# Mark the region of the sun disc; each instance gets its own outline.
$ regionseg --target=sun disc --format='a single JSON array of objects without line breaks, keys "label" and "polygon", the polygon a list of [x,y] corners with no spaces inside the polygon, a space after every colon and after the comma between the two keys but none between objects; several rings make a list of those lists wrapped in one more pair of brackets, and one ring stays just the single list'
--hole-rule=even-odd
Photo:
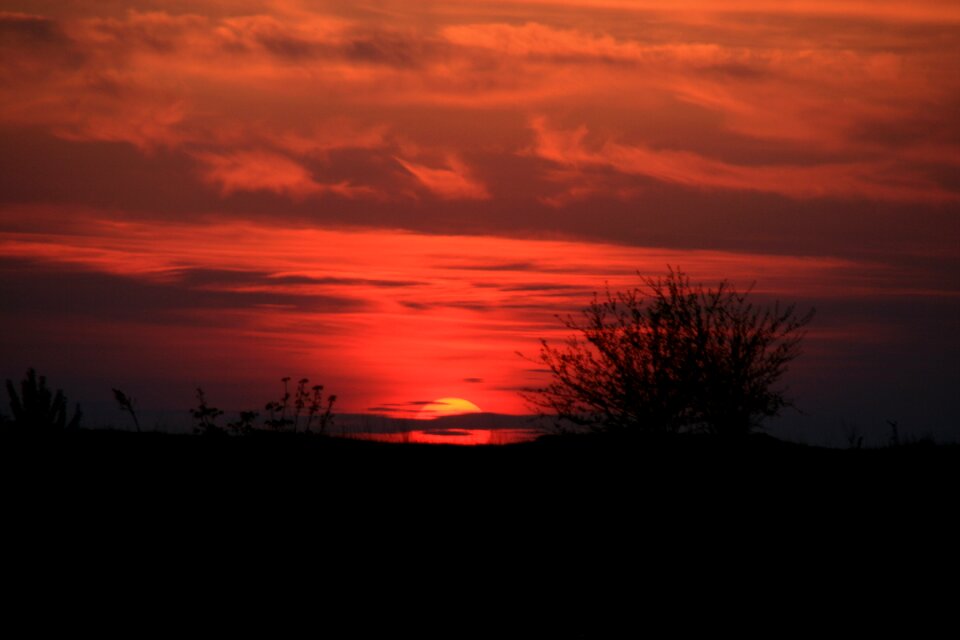
[{"label": "sun disc", "polygon": [[462,398],[454,397],[443,397],[435,400],[423,406],[420,411],[420,417],[425,418],[431,418],[466,414],[471,413],[478,413],[482,411],[476,404]]}]

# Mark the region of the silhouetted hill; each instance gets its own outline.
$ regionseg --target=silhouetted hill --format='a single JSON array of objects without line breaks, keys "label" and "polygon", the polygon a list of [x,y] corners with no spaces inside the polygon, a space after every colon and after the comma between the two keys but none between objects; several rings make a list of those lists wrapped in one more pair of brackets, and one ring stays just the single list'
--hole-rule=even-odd
[{"label": "silhouetted hill", "polygon": [[[824,487],[853,482],[864,493],[881,493],[915,485],[936,489],[939,481],[960,481],[960,446],[923,443],[885,448],[849,450],[828,449],[787,442],[760,434],[738,440],[703,436],[657,437],[626,437],[583,435],[546,435],[533,442],[499,446],[462,447],[446,445],[395,444],[299,434],[262,432],[245,437],[204,437],[191,435],[83,429],[44,437],[2,436],[2,465],[10,472],[18,469],[36,479],[68,477],[79,483],[100,477],[159,486],[220,476],[241,485],[257,480],[269,485],[283,477],[290,483],[316,483],[342,491],[358,488],[375,491],[409,483],[468,489],[523,487],[562,498],[566,491],[656,495],[664,489],[692,487],[706,493],[727,485],[753,492]],[[477,425],[490,416],[476,415]]]},{"label": "silhouetted hill", "polygon": [[[746,557],[770,571],[789,572],[812,552],[833,567],[855,556],[886,566],[906,539],[894,533],[906,523],[915,532],[947,531],[960,467],[960,447],[911,446],[873,450],[831,450],[786,443],[764,436],[737,441],[695,437],[667,439],[549,436],[532,443],[487,447],[396,444],[265,432],[245,437],[204,437],[158,433],[82,430],[44,438],[0,437],[0,460],[13,530],[26,531],[52,548],[83,554],[95,535],[95,548],[131,547],[140,555],[170,548],[193,555],[195,566],[206,567],[211,553],[243,571],[250,556],[272,567],[279,561],[303,574],[303,558],[312,558],[314,574],[327,576],[331,562],[349,566],[357,599],[380,587],[384,575],[393,576],[392,589],[410,589],[417,575],[456,573],[461,582],[481,576],[500,593],[499,581],[509,582],[517,606],[527,606],[529,597],[550,593],[551,611],[545,624],[568,631],[571,617],[582,611],[590,626],[598,621],[581,609],[591,597],[609,606],[614,596],[634,597],[619,587],[623,575],[654,580],[653,589],[695,588],[688,580],[705,573],[725,582],[742,573]],[[631,613],[636,605],[620,603],[614,609]],[[883,545],[883,556],[870,546]]]}]

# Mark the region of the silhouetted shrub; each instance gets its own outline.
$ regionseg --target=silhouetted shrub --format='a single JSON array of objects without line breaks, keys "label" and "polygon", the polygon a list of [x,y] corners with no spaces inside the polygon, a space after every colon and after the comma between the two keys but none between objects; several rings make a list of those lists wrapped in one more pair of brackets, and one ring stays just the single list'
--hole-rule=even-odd
[{"label": "silhouetted shrub", "polygon": [[684,273],[670,269],[666,278],[642,279],[646,287],[596,296],[579,321],[569,316],[563,324],[577,333],[558,348],[542,340],[539,361],[548,368],[554,379],[546,386],[525,395],[542,413],[556,416],[562,420],[604,431],[659,432],[703,431],[722,435],[744,435],[789,404],[784,389],[774,388],[792,360],[798,357],[803,327],[811,320],[813,311],[798,316],[793,306],[760,308],[748,301],[748,293],[739,293],[728,280],[714,289],[692,284]]},{"label": "silhouetted shrub", "polygon": [[[324,434],[332,423],[334,418],[333,409],[337,396],[332,394],[324,399],[322,385],[309,386],[309,379],[303,378],[298,381],[296,389],[291,395],[289,384],[291,377],[281,378],[283,385],[283,395],[277,400],[266,403],[267,416],[263,419],[262,428],[279,432],[300,432]],[[204,391],[199,387],[196,392],[197,406],[190,411],[194,419],[194,433],[205,435],[231,433],[238,435],[249,435],[261,429],[256,423],[259,413],[255,411],[241,411],[237,419],[227,423],[226,429],[217,425],[217,419],[225,413],[218,408],[208,405]]]},{"label": "silhouetted shrub", "polygon": [[58,389],[53,393],[47,386],[45,377],[36,375],[35,369],[30,368],[21,382],[19,395],[11,379],[6,381],[12,420],[7,421],[5,426],[13,429],[36,432],[55,432],[78,428],[83,414],[77,404],[72,418],[68,422],[67,417],[66,399],[62,390]]},{"label": "silhouetted shrub", "polygon": [[293,421],[287,417],[287,410],[289,405],[290,395],[288,385],[291,377],[285,377],[281,379],[283,384],[284,392],[280,400],[268,402],[265,406],[265,410],[269,412],[269,418],[265,420],[265,426],[270,429],[278,431],[286,430],[288,426],[292,425]]},{"label": "silhouetted shrub", "polygon": [[256,429],[255,421],[259,414],[253,411],[241,411],[237,420],[228,423],[227,428],[236,435],[248,435],[254,432]]},{"label": "silhouetted shrub", "polygon": [[202,435],[220,435],[226,433],[224,429],[216,424],[216,420],[223,415],[223,411],[207,404],[205,394],[202,388],[198,387],[196,390],[197,406],[189,411],[195,420],[194,429],[194,433]]}]

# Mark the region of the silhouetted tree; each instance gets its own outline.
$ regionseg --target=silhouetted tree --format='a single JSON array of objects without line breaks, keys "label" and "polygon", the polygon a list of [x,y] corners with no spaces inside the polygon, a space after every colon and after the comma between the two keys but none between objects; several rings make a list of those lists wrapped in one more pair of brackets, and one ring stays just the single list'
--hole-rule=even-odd
[{"label": "silhouetted tree", "polygon": [[21,382],[19,395],[12,381],[8,379],[6,384],[13,421],[7,421],[9,425],[17,429],[45,432],[61,431],[65,429],[74,429],[78,427],[83,414],[77,404],[72,418],[68,422],[66,400],[62,390],[58,389],[54,393],[47,387],[45,376],[37,376],[35,370],[30,368]]},{"label": "silhouetted tree", "polygon": [[743,435],[758,427],[764,418],[774,416],[791,403],[776,385],[798,354],[804,326],[811,320],[813,311],[799,315],[794,306],[759,308],[725,279],[716,289],[691,284],[685,273],[671,269],[665,278],[643,278],[644,287],[596,296],[580,320],[567,316],[563,324],[577,333],[557,348],[542,340],[539,361],[549,369],[553,380],[546,386],[525,395],[540,410],[567,421],[605,431],[619,430],[661,432],[702,431],[726,435]]}]

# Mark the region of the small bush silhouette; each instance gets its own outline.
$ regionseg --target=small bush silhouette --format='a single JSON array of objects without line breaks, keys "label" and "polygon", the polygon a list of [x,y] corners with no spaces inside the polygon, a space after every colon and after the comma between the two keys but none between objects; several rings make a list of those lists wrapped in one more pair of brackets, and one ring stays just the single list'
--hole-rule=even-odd
[{"label": "small bush silhouette", "polygon": [[20,385],[20,393],[18,394],[13,382],[8,379],[6,383],[12,419],[9,424],[12,428],[37,432],[54,432],[78,428],[82,417],[82,413],[78,404],[71,419],[67,420],[66,399],[62,390],[51,391],[48,387],[44,376],[37,376],[35,370],[30,367]]},{"label": "small bush silhouette", "polygon": [[205,394],[202,388],[198,387],[196,390],[197,406],[189,411],[195,420],[194,429],[194,433],[202,435],[220,435],[225,433],[224,429],[215,423],[218,418],[223,415],[223,411],[207,404]]},{"label": "small bush silhouette", "polygon": [[237,420],[227,423],[227,427],[229,431],[236,435],[248,435],[252,433],[257,429],[255,421],[259,414],[254,411],[241,411]]},{"label": "small bush silhouette", "polygon": [[281,379],[283,384],[284,392],[279,401],[274,401],[268,402],[265,406],[265,410],[269,413],[269,417],[265,422],[265,426],[270,429],[277,431],[282,431],[286,430],[288,426],[293,425],[293,421],[287,417],[287,413],[290,399],[289,386],[290,376]]}]

